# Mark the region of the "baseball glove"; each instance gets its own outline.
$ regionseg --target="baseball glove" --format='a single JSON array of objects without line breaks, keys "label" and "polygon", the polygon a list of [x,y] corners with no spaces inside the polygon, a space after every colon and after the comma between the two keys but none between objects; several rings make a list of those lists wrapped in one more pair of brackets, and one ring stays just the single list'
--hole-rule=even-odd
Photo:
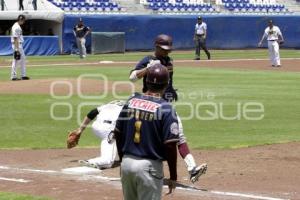
[{"label": "baseball glove", "polygon": [[67,140],[67,148],[69,149],[74,147],[77,146],[78,143],[80,138],[81,134],[78,134],[78,130],[74,130],[74,131],[69,132]]},{"label": "baseball glove", "polygon": [[19,51],[14,51],[14,59],[16,60],[20,60],[21,59],[21,55]]},{"label": "baseball glove", "polygon": [[278,41],[279,45],[283,45],[284,43],[284,41],[282,40],[280,40]]}]

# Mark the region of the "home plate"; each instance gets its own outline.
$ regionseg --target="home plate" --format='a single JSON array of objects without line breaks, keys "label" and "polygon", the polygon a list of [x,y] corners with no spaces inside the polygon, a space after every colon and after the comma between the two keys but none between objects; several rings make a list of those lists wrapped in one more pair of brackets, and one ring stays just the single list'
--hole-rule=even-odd
[{"label": "home plate", "polygon": [[101,172],[101,170],[89,167],[84,166],[80,167],[67,168],[60,170],[64,173],[71,174],[96,174],[100,172]]}]

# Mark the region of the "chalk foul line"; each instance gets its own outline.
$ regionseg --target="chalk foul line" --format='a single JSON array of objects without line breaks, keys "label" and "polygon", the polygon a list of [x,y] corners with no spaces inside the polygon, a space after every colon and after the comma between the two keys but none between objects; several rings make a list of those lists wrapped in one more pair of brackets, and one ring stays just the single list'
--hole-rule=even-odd
[{"label": "chalk foul line", "polygon": [[0,182],[1,180],[4,181],[9,181],[14,182],[25,183],[32,182],[29,180],[22,179],[12,178],[0,177]]},{"label": "chalk foul line", "polygon": [[[179,190],[195,192],[205,192],[221,196],[228,196],[244,198],[260,200],[290,200],[288,199],[279,198],[264,196],[250,194],[231,192],[217,191],[211,190],[211,191],[203,189],[200,189],[193,186],[190,186],[178,183],[176,189]],[[60,171],[50,170],[32,169],[24,168],[20,168],[4,166],[0,166],[0,170],[17,171],[46,174],[57,174],[72,175],[77,175],[64,172],[64,168]],[[82,177],[81,180],[89,180],[94,179],[92,180],[109,181],[120,181],[120,178],[104,177],[106,176],[96,175],[81,175],[83,174],[79,175]],[[15,181],[20,181],[18,182],[25,181],[30,182],[29,180],[19,179],[12,179],[1,177],[0,176],[0,180]],[[165,184],[164,188],[169,188]]]}]

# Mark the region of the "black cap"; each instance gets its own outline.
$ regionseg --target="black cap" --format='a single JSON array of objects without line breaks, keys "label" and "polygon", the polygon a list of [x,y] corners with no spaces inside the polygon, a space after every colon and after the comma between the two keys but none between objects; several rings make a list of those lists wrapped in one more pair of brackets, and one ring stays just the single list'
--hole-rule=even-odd
[{"label": "black cap", "polygon": [[165,50],[171,50],[172,48],[172,37],[168,36],[170,35],[163,34],[161,34],[157,36],[155,40],[155,46],[159,46],[161,48]]},{"label": "black cap", "polygon": [[202,17],[200,16],[199,15],[197,19],[199,20],[202,20]]},{"label": "black cap", "polygon": [[17,19],[17,21],[25,20],[26,19],[25,15],[19,15]]}]

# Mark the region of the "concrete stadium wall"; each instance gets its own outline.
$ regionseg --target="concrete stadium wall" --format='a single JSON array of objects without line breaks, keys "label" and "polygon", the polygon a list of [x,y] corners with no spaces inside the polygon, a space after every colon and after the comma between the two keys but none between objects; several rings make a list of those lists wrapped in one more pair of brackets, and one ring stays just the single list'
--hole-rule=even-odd
[{"label": "concrete stadium wall", "polygon": [[[73,33],[73,27],[81,16],[86,25],[90,26],[94,32],[125,32],[125,38],[126,50],[149,50],[153,49],[153,40],[156,35],[163,33],[171,35],[173,37],[175,49],[191,49],[194,45],[193,38],[194,28],[197,16],[176,16],[148,15],[105,15],[83,16],[66,15],[63,26],[63,48],[65,53],[70,53],[76,51],[75,39]],[[284,47],[291,48],[300,48],[300,16],[223,16],[219,15],[211,16],[203,16],[208,26],[208,35],[207,44],[209,48],[220,49],[233,49],[256,48],[265,28],[266,28],[268,19],[272,19],[282,30],[285,40]],[[90,39],[88,37],[87,44],[89,50],[90,48]]]}]

